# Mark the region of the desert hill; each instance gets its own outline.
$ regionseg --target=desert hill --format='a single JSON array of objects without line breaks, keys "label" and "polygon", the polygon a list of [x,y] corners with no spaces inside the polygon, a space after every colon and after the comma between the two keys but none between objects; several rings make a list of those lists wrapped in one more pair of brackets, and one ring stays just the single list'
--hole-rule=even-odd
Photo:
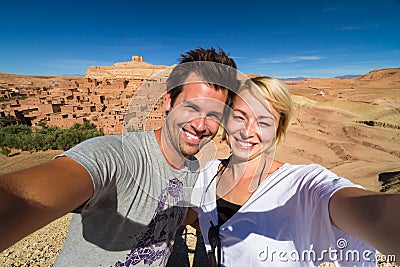
[{"label": "desert hill", "polygon": [[388,68],[386,69],[379,69],[371,71],[369,73],[362,76],[357,79],[361,80],[378,80],[383,81],[381,80],[390,81],[400,81],[400,68]]},{"label": "desert hill", "polygon": [[15,85],[19,87],[27,87],[33,85],[40,86],[38,87],[47,86],[53,82],[53,83],[71,80],[71,79],[75,80],[79,80],[84,78],[80,76],[35,76],[15,74],[10,74],[2,72],[0,72],[0,85]]},{"label": "desert hill", "polygon": [[[365,78],[341,79],[330,78],[324,79],[309,79],[302,81],[287,83],[295,102],[296,111],[292,120],[287,137],[278,155],[295,162],[317,162],[339,174],[367,187],[373,190],[380,190],[381,185],[377,178],[380,173],[400,171],[400,78],[400,69],[384,69],[373,71],[363,76]],[[396,190],[400,191],[398,185]],[[380,75],[371,75],[373,73]]]}]

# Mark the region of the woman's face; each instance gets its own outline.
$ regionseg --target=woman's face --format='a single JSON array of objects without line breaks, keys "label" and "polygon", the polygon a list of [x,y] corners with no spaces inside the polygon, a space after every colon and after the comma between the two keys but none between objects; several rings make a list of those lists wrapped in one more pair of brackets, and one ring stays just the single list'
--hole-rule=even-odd
[{"label": "woman's face", "polygon": [[250,160],[268,152],[274,146],[276,137],[276,129],[279,117],[276,116],[277,112],[273,110],[271,105],[266,105],[262,103],[248,90],[244,88],[235,98],[228,116],[228,119],[226,125],[226,130],[228,134],[228,138],[232,151],[233,155],[237,159],[246,160]]}]

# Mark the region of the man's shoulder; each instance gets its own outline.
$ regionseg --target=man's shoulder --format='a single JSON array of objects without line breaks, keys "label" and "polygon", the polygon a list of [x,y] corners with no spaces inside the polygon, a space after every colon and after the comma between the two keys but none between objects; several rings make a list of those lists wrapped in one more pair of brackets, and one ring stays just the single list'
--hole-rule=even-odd
[{"label": "man's shoulder", "polygon": [[155,136],[154,131],[150,130],[145,130],[147,131],[129,132],[125,133],[121,135],[120,140],[122,148],[126,150],[127,151],[140,151],[145,150],[149,152],[149,153],[158,154],[160,153],[157,141]]},{"label": "man's shoulder", "polygon": [[154,132],[152,131],[140,131],[136,132],[129,132],[118,135],[112,135],[96,137],[88,140],[86,141],[93,144],[98,144],[104,146],[115,146],[122,147],[126,145],[131,145],[140,146],[140,144],[153,144],[155,141]]},{"label": "man's shoulder", "polygon": [[119,135],[110,135],[94,137],[84,141],[72,148],[61,154],[82,153],[88,154],[101,152],[106,154],[109,152],[122,152],[128,149],[134,151],[139,150],[143,150],[139,147],[153,146],[151,145],[155,143],[152,140],[152,134],[154,135],[152,131],[145,131],[141,132],[132,132],[126,133]]},{"label": "man's shoulder", "polygon": [[144,130],[146,131],[128,132],[124,133],[121,135],[120,136],[122,142],[127,141],[127,142],[131,141],[136,142],[152,142],[156,140],[155,137],[154,131],[150,130]]}]

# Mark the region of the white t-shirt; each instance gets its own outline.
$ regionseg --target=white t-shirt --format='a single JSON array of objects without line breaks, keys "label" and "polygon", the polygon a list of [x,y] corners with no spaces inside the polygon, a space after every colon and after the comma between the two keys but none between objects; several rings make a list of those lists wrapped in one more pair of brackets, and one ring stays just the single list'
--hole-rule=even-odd
[{"label": "white t-shirt", "polygon": [[[227,221],[219,228],[222,247],[222,266],[317,266],[323,262],[333,262],[340,266],[376,266],[375,256],[376,250],[367,244],[341,231],[333,226],[330,221],[328,209],[328,202],[333,193],[343,187],[362,187],[352,183],[345,178],[339,177],[325,168],[317,164],[303,165],[292,165],[286,163],[264,180],[246,203]],[[216,182],[213,178],[217,172],[220,161],[215,159],[207,164],[197,180],[192,198],[192,203],[199,216],[200,225],[207,251],[211,251],[208,238],[208,232],[211,220],[214,226],[218,224],[218,217],[216,203]]]}]

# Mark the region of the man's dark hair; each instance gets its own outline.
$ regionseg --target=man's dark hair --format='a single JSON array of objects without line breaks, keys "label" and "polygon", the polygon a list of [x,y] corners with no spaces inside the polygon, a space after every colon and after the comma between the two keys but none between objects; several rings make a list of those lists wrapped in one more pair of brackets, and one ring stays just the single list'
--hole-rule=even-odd
[{"label": "man's dark hair", "polygon": [[206,49],[199,47],[195,49],[182,54],[178,64],[172,71],[167,80],[167,89],[171,98],[171,106],[173,106],[176,99],[182,90],[182,87],[190,74],[194,73],[201,77],[203,81],[213,86],[217,90],[228,90],[228,98],[226,104],[230,104],[233,95],[236,91],[238,86],[237,73],[237,66],[234,60],[227,55],[220,47],[217,52],[213,47]]}]

